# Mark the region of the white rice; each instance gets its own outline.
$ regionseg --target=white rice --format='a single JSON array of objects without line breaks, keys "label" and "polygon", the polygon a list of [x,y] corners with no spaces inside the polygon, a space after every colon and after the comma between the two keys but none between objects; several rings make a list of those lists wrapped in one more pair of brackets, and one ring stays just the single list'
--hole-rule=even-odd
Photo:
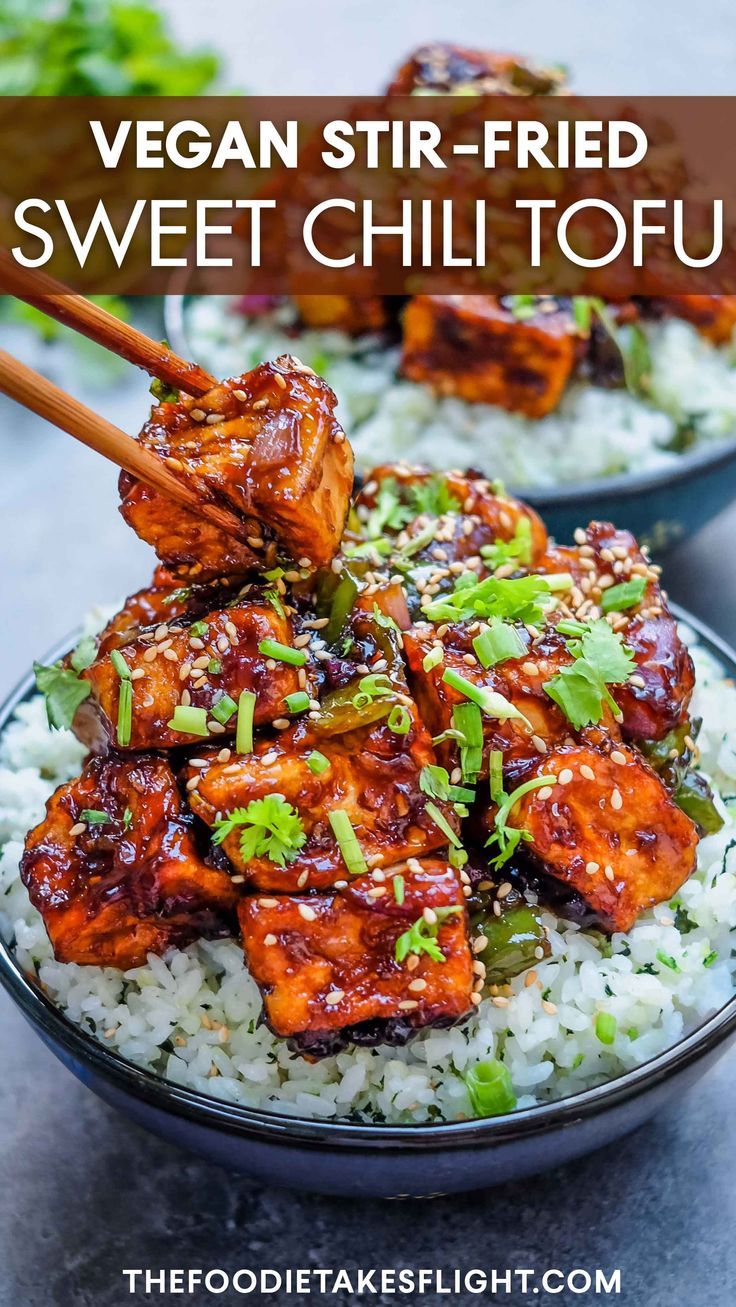
[{"label": "white rice", "polygon": [[[259,992],[243,966],[241,949],[235,940],[191,945],[129,972],[55,962],[43,925],[18,877],[25,832],[42,817],[45,800],[57,784],[79,772],[84,750],[68,732],[49,732],[41,698],[22,705],[0,744],[0,928],[24,969],[35,972],[50,997],[74,1022],[131,1061],[186,1087],[232,1102],[287,1114],[326,1118],[353,1117],[399,1123],[458,1119],[472,1114],[462,1077],[474,1063],[500,1057],[509,1068],[520,1108],[562,1097],[616,1076],[662,1052],[724,1005],[734,993],[736,910],[736,689],[712,658],[690,639],[699,679],[692,710],[703,717],[702,766],[716,788],[726,820],[723,831],[700,842],[698,868],[673,901],[645,913],[628,935],[616,934],[611,941],[545,914],[553,955],[535,967],[540,984],[526,988],[523,975],[512,982],[513,996],[503,1008],[487,997],[464,1027],[422,1034],[406,1048],[353,1049],[310,1066],[256,1022],[261,1008]],[[596,1016],[603,1011],[616,1017],[615,1042],[604,1046],[595,1033]]]},{"label": "white rice", "polygon": [[397,378],[398,348],[384,349],[371,337],[355,341],[337,330],[295,332],[293,311],[285,305],[263,319],[249,321],[234,310],[235,300],[207,297],[190,301],[185,320],[192,353],[218,375],[241,372],[262,359],[292,351],[327,379],[340,397],[339,415],[362,466],[405,457],[434,466],[478,466],[516,488],[578,482],[633,470],[643,471],[676,463],[680,454],[670,447],[683,427],[687,427],[692,447],[736,435],[736,366],[733,346],[714,347],[692,326],[676,319],[646,326],[652,358],[651,398],[646,402],[623,391],[580,382],[570,387],[557,411],[538,421],[488,405],[470,404],[454,397],[439,398],[424,386]]}]

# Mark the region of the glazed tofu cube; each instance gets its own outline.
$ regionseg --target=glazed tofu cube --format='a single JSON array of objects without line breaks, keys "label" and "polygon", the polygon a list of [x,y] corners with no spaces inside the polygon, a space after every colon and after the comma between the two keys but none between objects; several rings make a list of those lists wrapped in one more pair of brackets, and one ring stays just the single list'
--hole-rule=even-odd
[{"label": "glazed tofu cube", "polygon": [[[207,766],[189,769],[189,800],[194,812],[211,827],[221,818],[246,811],[252,802],[276,794],[298,815],[304,841],[280,862],[272,855],[253,855],[247,842],[243,853],[242,838],[250,824],[236,824],[220,846],[236,870],[252,885],[262,890],[287,892],[328,887],[349,877],[349,870],[329,818],[337,811],[347,815],[368,867],[388,867],[409,857],[447,847],[448,835],[434,820],[432,803],[452,830],[459,825],[451,804],[428,798],[419,785],[423,767],[436,761],[430,737],[409,700],[410,729],[403,735],[390,729],[386,715],[366,727],[329,734],[319,732],[320,723],[302,723],[272,738],[257,740],[253,753],[222,762],[207,754]],[[316,755],[317,771],[309,769]]]},{"label": "glazed tofu cube", "polygon": [[336,401],[332,390],[310,370],[286,356],[242,376],[223,382],[201,397],[157,406],[138,437],[141,443],[161,456],[208,500],[229,506],[243,518],[242,538],[235,540],[199,514],[184,509],[125,473],[121,474],[122,515],[135,531],[155,548],[160,559],[175,571],[205,579],[271,566],[277,552],[313,567],[328,565],[338,549],[352,486],[353,463],[351,450],[333,413]]},{"label": "glazed tofu cube", "polygon": [[388,315],[385,301],[379,297],[351,297],[339,295],[313,295],[303,294],[295,296],[295,303],[304,324],[308,327],[316,329],[333,328],[354,335],[382,332],[388,326]]},{"label": "glazed tofu cube", "polygon": [[[555,547],[536,563],[540,572],[571,572],[576,587],[570,599],[575,612],[587,603],[586,620],[603,612],[634,655],[636,666],[633,676],[623,685],[612,687],[613,696],[622,714],[621,731],[627,739],[659,740],[686,719],[695,679],[692,660],[659,584],[659,568],[653,567],[630,532],[617,529],[608,522],[592,522],[585,531],[580,530],[576,547]],[[633,585],[640,590],[627,594],[617,587]]]},{"label": "glazed tofu cube", "polygon": [[[456,871],[442,859],[433,858],[396,865],[385,881],[377,882],[369,875],[359,877],[338,892],[312,896],[247,897],[240,902],[239,917],[247,966],[261,989],[267,1023],[277,1035],[290,1038],[293,1046],[312,1057],[331,1053],[348,1043],[403,1043],[422,1027],[453,1024],[470,1011],[473,977],[466,908]],[[415,927],[409,944],[419,952],[397,950],[397,940]],[[429,940],[428,949],[416,941],[417,932]],[[434,928],[422,917],[428,912]]]},{"label": "glazed tofu cube", "polygon": [[439,570],[461,561],[480,572],[484,570],[481,549],[518,538],[523,540],[524,563],[533,564],[547,549],[547,535],[543,523],[533,509],[505,493],[484,478],[454,471],[435,472],[426,467],[396,463],[381,465],[369,473],[355,503],[359,519],[369,539],[380,522],[382,532],[397,536],[397,548],[425,531],[429,522],[437,521],[437,529],[431,542],[412,556],[417,560],[436,563]]},{"label": "glazed tofu cube", "polygon": [[173,773],[165,761],[153,757],[92,759],[79,778],[60,787],[48,801],[45,819],[28,835],[20,872],[33,904],[42,915],[58,961],[129,969],[144,963],[148,953],[162,954],[172,946],[182,947],[197,938],[224,936],[232,932],[237,892],[226,873],[209,867],[198,854],[193,832],[194,820],[183,803]]},{"label": "glazed tofu cube", "polygon": [[243,689],[256,693],[254,720],[258,725],[278,719],[285,710],[284,697],[299,688],[298,668],[259,651],[259,645],[266,639],[291,647],[294,636],[291,620],[278,614],[268,601],[245,598],[230,607],[208,613],[193,623],[178,619],[138,633],[126,643],[118,644],[116,656],[128,667],[131,680],[130,732],[127,741],[120,728],[121,675],[109,652],[103,650],[81,676],[91,685],[92,693],[78,708],[73,725],[76,735],[90,747],[104,748],[110,745],[127,750],[168,749],[202,742],[203,735],[170,726],[180,705],[205,711],[206,739],[233,736],[237,721],[235,706]]},{"label": "glazed tofu cube", "polygon": [[493,404],[537,419],[557,408],[578,356],[579,338],[570,310],[550,297],[540,297],[533,316],[517,317],[504,300],[482,295],[444,295],[412,298],[405,311],[402,371],[409,379],[431,385],[439,394],[456,395],[469,402]]},{"label": "glazed tofu cube", "polygon": [[[695,869],[698,836],[696,825],[675,804],[659,778],[636,752],[619,743],[609,752],[581,745],[558,747],[540,760],[535,775],[553,777],[549,784],[525,794],[511,810],[508,825],[528,832],[531,841],[522,845],[544,871],[581,895],[607,930],[626,932],[643,910],[671,897]],[[493,827],[493,808],[487,823]]]},{"label": "glazed tofu cube", "polygon": [[[486,669],[477,659],[467,626],[445,627],[441,637],[435,625],[417,623],[403,638],[410,671],[410,683],[423,719],[434,738],[457,728],[456,710],[469,704],[468,696],[443,679],[448,670],[480,689],[492,691],[508,703],[508,719],[478,711],[482,732],[482,761],[478,759],[478,775],[485,777],[488,773],[490,750],[503,751],[504,775],[516,779],[549,748],[566,739],[571,732],[570,723],[542,687],[573,660],[561,636],[549,631],[534,643],[528,631],[518,623],[515,630],[524,653]],[[464,751],[459,741],[451,736],[437,744],[438,757],[449,772],[463,763]],[[434,661],[434,650],[441,651],[441,662]],[[478,635],[483,624],[478,623]]]}]

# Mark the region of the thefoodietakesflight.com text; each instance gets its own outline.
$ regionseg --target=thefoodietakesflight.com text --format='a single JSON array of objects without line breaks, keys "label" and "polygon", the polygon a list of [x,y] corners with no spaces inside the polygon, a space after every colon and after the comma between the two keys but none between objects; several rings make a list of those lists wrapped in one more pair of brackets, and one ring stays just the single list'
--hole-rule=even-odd
[{"label": "thefoodietakesflight.com text", "polygon": [[348,1294],[363,1298],[393,1296],[399,1301],[426,1295],[442,1296],[449,1300],[460,1295],[477,1297],[479,1304],[501,1302],[513,1294],[516,1302],[521,1295],[537,1301],[540,1295],[566,1295],[562,1302],[590,1297],[616,1296],[621,1293],[621,1268],[462,1268],[414,1267],[355,1268],[240,1268],[233,1270],[218,1268],[123,1268],[122,1275],[126,1290],[133,1296],[196,1296],[197,1302],[204,1302],[203,1293],[216,1300],[227,1294],[229,1300],[239,1296],[245,1300],[282,1302],[289,1298],[306,1295],[327,1299]]}]

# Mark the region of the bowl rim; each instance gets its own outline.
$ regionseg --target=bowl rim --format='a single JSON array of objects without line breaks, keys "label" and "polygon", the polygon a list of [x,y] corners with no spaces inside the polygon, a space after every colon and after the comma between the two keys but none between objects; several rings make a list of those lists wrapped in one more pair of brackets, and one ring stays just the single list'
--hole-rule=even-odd
[{"label": "bowl rim", "polygon": [[[719,440],[679,455],[676,462],[642,472],[625,472],[578,482],[549,486],[539,485],[509,486],[510,492],[518,495],[541,512],[593,502],[612,497],[627,499],[638,499],[666,487],[676,486],[702,471],[714,471],[736,460],[736,434],[730,438]],[[191,352],[184,321],[185,302],[190,296],[185,292],[170,292],[164,296],[164,324],[167,338],[175,349],[187,357]]]},{"label": "bowl rim", "polygon": [[[655,1057],[609,1081],[561,1099],[488,1118],[439,1123],[379,1124],[300,1117],[228,1102],[179,1085],[130,1062],[73,1023],[23,971],[10,946],[0,936],[0,984],[46,1042],[98,1074],[118,1090],[201,1127],[211,1126],[239,1136],[316,1146],[327,1143],[349,1149],[368,1146],[386,1151],[415,1151],[430,1143],[440,1149],[534,1138],[551,1129],[559,1129],[592,1117],[648,1092],[664,1080],[679,1073],[736,1034],[736,992],[726,1004],[687,1035]],[[724,670],[736,674],[736,652],[704,623],[677,604],[670,605],[676,616],[697,634],[699,642],[724,665]],[[0,705],[0,736],[7,727],[17,708],[35,694],[34,674],[28,672]],[[48,659],[59,658],[78,636],[79,631],[49,652]]]}]

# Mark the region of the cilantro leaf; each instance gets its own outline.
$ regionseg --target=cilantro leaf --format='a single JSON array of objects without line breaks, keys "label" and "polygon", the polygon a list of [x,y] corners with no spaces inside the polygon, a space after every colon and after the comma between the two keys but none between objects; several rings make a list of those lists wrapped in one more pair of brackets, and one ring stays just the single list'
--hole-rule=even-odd
[{"label": "cilantro leaf", "polygon": [[401,964],[410,953],[419,955],[424,952],[436,962],[443,963],[447,960],[436,942],[440,927],[450,915],[461,913],[463,909],[460,905],[435,909],[436,921],[430,923],[421,915],[410,928],[397,937],[395,948],[395,959]]},{"label": "cilantro leaf", "polygon": [[409,502],[416,515],[422,513],[438,518],[450,513],[459,513],[462,508],[460,501],[449,491],[446,481],[441,475],[435,474],[424,481],[410,486]]},{"label": "cilantro leaf", "polygon": [[33,669],[38,690],[45,696],[47,717],[49,726],[55,729],[70,729],[77,708],[91,694],[91,684],[80,679],[76,671],[65,668],[59,663],[47,667],[34,661]]},{"label": "cilantro leaf", "polygon": [[219,845],[237,829],[242,828],[240,836],[240,851],[246,861],[256,857],[265,857],[282,867],[294,860],[307,838],[300,817],[294,808],[279,794],[272,794],[260,799],[252,800],[247,807],[236,808],[225,818],[220,819],[214,823],[214,842]]},{"label": "cilantro leaf", "polygon": [[494,828],[486,843],[486,847],[497,845],[499,851],[491,864],[494,868],[499,868],[509,861],[521,841],[531,841],[531,834],[526,829],[508,826],[508,820],[512,810],[526,794],[542,787],[556,784],[557,780],[555,775],[550,774],[536,777],[518,786],[510,795],[500,794],[501,801],[494,819]]},{"label": "cilantro leaf", "polygon": [[412,518],[414,514],[409,506],[402,503],[399,485],[394,478],[388,478],[381,483],[376,498],[375,505],[369,516],[366,526],[366,533],[369,538],[380,537],[385,530],[400,531]]},{"label": "cilantro leaf", "polygon": [[556,702],[575,729],[600,722],[605,704],[616,714],[619,710],[607,686],[613,684],[624,684],[635,668],[634,654],[626,648],[620,635],[615,633],[604,619],[598,619],[589,625],[580,639],[569,641],[568,646],[575,660],[570,666],[565,668],[543,687],[548,696]]},{"label": "cilantro leaf", "polygon": [[88,635],[82,638],[70,655],[69,659],[71,666],[75,672],[79,673],[89,667],[95,660],[97,649],[97,642],[94,636]]}]

